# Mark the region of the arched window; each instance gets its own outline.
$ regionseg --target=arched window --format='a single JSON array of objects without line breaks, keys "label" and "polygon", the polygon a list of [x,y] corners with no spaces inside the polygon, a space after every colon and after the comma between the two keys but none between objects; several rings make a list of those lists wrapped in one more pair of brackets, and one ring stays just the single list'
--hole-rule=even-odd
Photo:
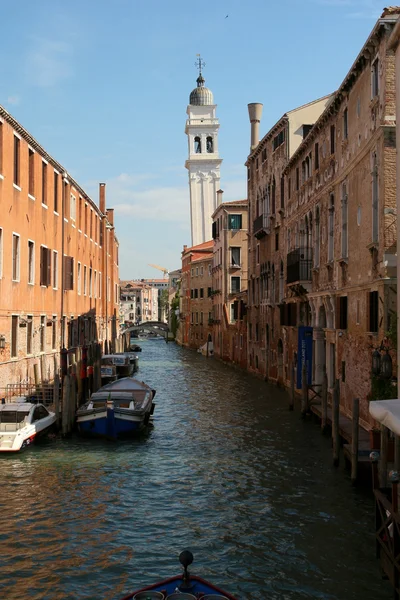
[{"label": "arched window", "polygon": [[272,289],[271,290],[272,302],[275,303],[275,266],[273,263],[272,267],[271,286]]},{"label": "arched window", "polygon": [[206,147],[207,153],[213,153],[213,138],[210,136],[209,135],[206,139]]},{"label": "arched window", "polygon": [[201,153],[201,140],[199,136],[196,136],[194,139],[194,149],[195,153]]},{"label": "arched window", "polygon": [[334,238],[335,216],[335,201],[334,194],[331,192],[329,202],[328,225],[328,262],[333,261],[334,255]]},{"label": "arched window", "polygon": [[283,261],[281,261],[280,264],[279,283],[279,301],[280,305],[283,301],[284,295],[284,268]]},{"label": "arched window", "polygon": [[314,265],[315,267],[319,267],[320,261],[320,211],[319,206],[316,207],[315,228],[315,246]]}]

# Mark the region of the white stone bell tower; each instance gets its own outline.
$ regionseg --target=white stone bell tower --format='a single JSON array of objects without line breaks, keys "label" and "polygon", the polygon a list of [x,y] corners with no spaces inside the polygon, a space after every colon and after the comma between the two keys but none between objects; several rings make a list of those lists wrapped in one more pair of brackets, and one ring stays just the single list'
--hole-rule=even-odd
[{"label": "white stone bell tower", "polygon": [[217,207],[217,192],[220,187],[220,166],[222,162],[218,153],[218,135],[219,123],[216,117],[216,105],[214,104],[212,92],[204,86],[205,82],[201,72],[204,64],[199,56],[197,64],[199,75],[197,79],[197,87],[191,92],[187,112],[188,118],[186,122],[185,132],[188,137],[188,158],[184,164],[189,173],[190,203],[191,227],[192,245],[197,245],[212,239],[212,220],[211,216]]}]

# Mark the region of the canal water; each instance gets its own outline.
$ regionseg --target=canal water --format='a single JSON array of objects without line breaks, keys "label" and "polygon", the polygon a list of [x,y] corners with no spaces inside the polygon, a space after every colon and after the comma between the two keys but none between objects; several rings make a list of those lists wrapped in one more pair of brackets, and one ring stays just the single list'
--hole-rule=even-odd
[{"label": "canal water", "polygon": [[286,393],[201,355],[159,340],[143,341],[138,376],[157,389],[154,427],[139,439],[116,444],[72,438],[49,440],[17,456],[1,456],[0,597],[7,600],[26,599],[48,600],[97,599],[116,600],[133,589],[180,572],[177,555],[188,547],[196,556],[192,571],[209,579],[242,599],[291,600],[305,598],[339,600],[378,600],[392,598],[387,582],[382,582],[375,557],[373,503],[368,492],[352,488],[346,471],[332,468],[330,441],[322,437],[316,424],[301,421],[298,412],[289,413]]}]

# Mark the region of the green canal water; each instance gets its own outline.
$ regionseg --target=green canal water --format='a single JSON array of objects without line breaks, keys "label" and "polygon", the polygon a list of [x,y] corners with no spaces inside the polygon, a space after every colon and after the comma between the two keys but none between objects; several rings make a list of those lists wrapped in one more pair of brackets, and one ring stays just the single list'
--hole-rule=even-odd
[{"label": "green canal water", "polygon": [[332,468],[330,440],[322,437],[316,424],[301,421],[298,412],[289,413],[286,393],[210,359],[161,341],[144,341],[138,376],[157,389],[154,427],[139,439],[116,444],[72,438],[51,440],[31,448],[19,456],[1,456],[0,599],[39,600],[99,599],[116,600],[131,590],[179,572],[177,557],[181,549],[190,548],[196,557],[192,570],[243,599],[292,600],[296,599],[379,600],[392,597],[387,583],[382,581],[375,558],[373,504],[370,493],[352,488],[346,471]]}]

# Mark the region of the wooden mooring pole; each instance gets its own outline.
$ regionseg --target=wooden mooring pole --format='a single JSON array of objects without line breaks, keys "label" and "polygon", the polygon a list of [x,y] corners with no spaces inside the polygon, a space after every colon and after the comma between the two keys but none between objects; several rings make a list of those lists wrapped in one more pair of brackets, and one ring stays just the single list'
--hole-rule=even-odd
[{"label": "wooden mooring pole", "polygon": [[308,394],[307,373],[306,364],[304,363],[302,367],[302,392],[301,411],[301,415],[304,419],[308,411]]},{"label": "wooden mooring pole", "polygon": [[54,387],[53,394],[55,410],[57,428],[61,427],[60,426],[61,417],[60,406],[60,379],[58,374],[57,372],[54,376]]},{"label": "wooden mooring pole", "polygon": [[68,412],[69,408],[70,388],[70,379],[69,375],[65,375],[63,382],[62,410],[62,434],[65,435],[68,433]]},{"label": "wooden mooring pole", "polygon": [[380,487],[387,487],[387,474],[388,444],[389,432],[387,428],[383,425],[381,425],[381,447],[379,465],[379,479]]},{"label": "wooden mooring pole", "polygon": [[327,376],[326,367],[327,366],[323,365],[323,377],[321,391],[321,429],[322,433],[325,433],[327,429],[327,420],[328,398],[328,383]]},{"label": "wooden mooring pole", "polygon": [[291,367],[291,386],[289,402],[289,410],[292,411],[294,410],[295,387],[295,369],[293,361],[292,360]]},{"label": "wooden mooring pole", "polygon": [[339,412],[340,400],[339,381],[337,378],[336,380],[333,393],[332,420],[332,435],[333,457],[333,463],[336,468],[339,464],[340,441],[339,430],[339,418],[340,410]]},{"label": "wooden mooring pole", "polygon": [[358,464],[359,438],[359,398],[353,399],[352,416],[352,434],[351,457],[351,481],[354,486],[357,480]]}]

